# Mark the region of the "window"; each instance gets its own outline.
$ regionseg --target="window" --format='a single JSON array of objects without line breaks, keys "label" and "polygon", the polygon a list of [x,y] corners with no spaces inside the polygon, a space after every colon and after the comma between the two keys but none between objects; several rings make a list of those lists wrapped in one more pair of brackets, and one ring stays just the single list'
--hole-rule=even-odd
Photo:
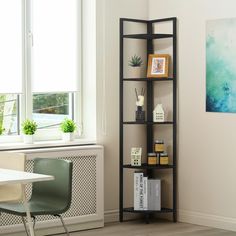
[{"label": "window", "polygon": [[43,94],[34,94],[33,97],[33,120],[35,120],[38,125],[38,129],[56,127],[60,124],[63,119],[68,118],[72,119],[74,118],[73,113],[73,104],[74,104],[72,100],[73,96],[73,94],[67,93],[62,93],[52,94],[47,93]]},{"label": "window", "polygon": [[4,135],[12,136],[21,134],[20,125],[25,118],[33,119],[37,122],[39,130],[39,137],[43,130],[53,130],[53,138],[59,138],[59,123],[66,117],[74,119],[78,125],[81,121],[80,105],[81,101],[80,96],[80,64],[80,6],[80,0],[0,0],[0,27],[3,32],[0,42],[0,61],[1,65],[0,72],[0,77],[4,79],[5,83],[0,88],[0,131],[4,128]]},{"label": "window", "polygon": [[1,133],[5,133],[7,135],[16,135],[20,133],[19,128],[19,95],[13,94],[3,94],[1,95],[0,96],[0,131]]}]

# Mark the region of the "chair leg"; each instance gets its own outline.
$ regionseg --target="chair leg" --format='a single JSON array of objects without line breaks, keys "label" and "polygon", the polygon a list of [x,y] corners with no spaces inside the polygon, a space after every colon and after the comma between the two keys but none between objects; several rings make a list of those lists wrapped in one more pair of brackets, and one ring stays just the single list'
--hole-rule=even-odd
[{"label": "chair leg", "polygon": [[31,216],[33,219],[33,228],[35,228],[36,222],[36,217],[35,216]]},{"label": "chair leg", "polygon": [[67,236],[71,236],[69,234],[69,232],[67,228],[61,215],[54,215],[60,218],[62,224],[65,231],[67,235]]},{"label": "chair leg", "polygon": [[23,226],[24,224],[25,231],[27,235],[28,236],[29,236],[26,224],[24,217],[20,217],[22,218]]}]

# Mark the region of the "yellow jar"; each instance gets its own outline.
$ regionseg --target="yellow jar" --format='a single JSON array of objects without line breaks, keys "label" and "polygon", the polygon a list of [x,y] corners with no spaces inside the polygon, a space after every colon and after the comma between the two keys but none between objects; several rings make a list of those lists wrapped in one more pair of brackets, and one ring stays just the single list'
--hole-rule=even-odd
[{"label": "yellow jar", "polygon": [[160,152],[164,152],[164,141],[162,140],[156,140],[155,143],[154,148],[155,152],[162,153]]},{"label": "yellow jar", "polygon": [[148,165],[156,165],[157,163],[157,158],[156,153],[148,153]]},{"label": "yellow jar", "polygon": [[160,153],[160,165],[168,165],[169,163],[169,158],[167,153]]}]

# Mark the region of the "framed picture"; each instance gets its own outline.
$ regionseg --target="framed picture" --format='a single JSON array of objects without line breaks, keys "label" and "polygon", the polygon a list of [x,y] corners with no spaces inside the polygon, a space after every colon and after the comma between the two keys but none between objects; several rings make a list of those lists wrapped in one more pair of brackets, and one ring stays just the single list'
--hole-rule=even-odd
[{"label": "framed picture", "polygon": [[165,77],[163,78],[168,77],[168,71],[169,59],[169,55],[167,54],[149,54],[148,60],[148,64],[147,77],[149,78],[154,77],[152,78]]}]

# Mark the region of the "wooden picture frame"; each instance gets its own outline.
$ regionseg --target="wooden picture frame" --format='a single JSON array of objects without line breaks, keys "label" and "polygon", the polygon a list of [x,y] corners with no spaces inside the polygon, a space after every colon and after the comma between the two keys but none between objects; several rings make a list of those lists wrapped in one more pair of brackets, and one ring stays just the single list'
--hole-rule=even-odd
[{"label": "wooden picture frame", "polygon": [[170,56],[167,54],[149,54],[148,59],[148,64],[147,77],[150,78],[167,78],[168,76],[169,58]]}]

